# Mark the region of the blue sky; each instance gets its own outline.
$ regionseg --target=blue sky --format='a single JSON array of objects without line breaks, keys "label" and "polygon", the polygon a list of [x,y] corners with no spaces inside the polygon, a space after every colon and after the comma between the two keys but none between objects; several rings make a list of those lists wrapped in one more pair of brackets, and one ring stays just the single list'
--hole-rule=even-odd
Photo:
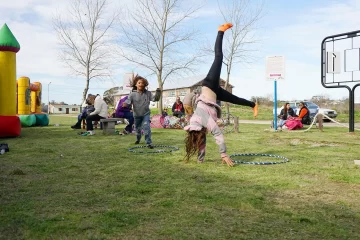
[{"label": "blue sky", "polygon": [[[302,99],[308,99],[315,95],[325,95],[337,100],[348,96],[348,92],[343,89],[328,89],[323,87],[320,82],[320,46],[322,39],[326,36],[360,29],[360,0],[327,1],[319,0],[290,1],[278,0],[265,0],[264,16],[256,33],[262,40],[261,45],[256,55],[256,60],[249,67],[239,64],[234,66],[230,82],[235,86],[234,93],[239,96],[246,98],[253,96],[266,96],[271,97],[273,93],[273,81],[265,80],[265,57],[273,55],[284,55],[286,59],[286,79],[278,82],[278,98],[285,100]],[[20,0],[14,1],[0,0],[0,25],[6,22],[21,45],[21,49],[17,56],[17,76],[29,76],[32,82],[39,81],[43,84],[43,103],[48,100],[48,87],[50,82],[50,100],[63,101],[70,104],[75,103],[80,103],[85,81],[78,78],[71,77],[68,71],[58,59],[58,48],[56,35],[52,27],[51,19],[55,12],[66,12],[68,0]],[[215,39],[217,26],[223,22],[217,7],[217,0],[204,0],[204,5],[198,14],[198,18],[190,24],[199,29],[199,36],[206,38],[212,43]],[[107,88],[122,85],[123,73],[137,71],[141,74],[146,75],[142,70],[133,65],[125,63],[116,67],[115,74],[112,80],[106,81],[92,81],[90,87],[90,93],[103,93]],[[210,55],[199,66],[198,75],[206,74],[213,60]],[[153,87],[157,87],[155,77],[148,77]],[[131,4],[131,0],[122,0],[121,4]],[[225,78],[225,70],[221,76]]]}]

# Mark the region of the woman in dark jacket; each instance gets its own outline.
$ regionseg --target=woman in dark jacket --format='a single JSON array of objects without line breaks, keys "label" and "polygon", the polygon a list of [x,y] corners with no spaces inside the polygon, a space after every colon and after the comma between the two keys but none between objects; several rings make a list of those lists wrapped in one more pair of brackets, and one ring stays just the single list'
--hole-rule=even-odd
[{"label": "woman in dark jacket", "polygon": [[[76,124],[70,127],[73,129],[81,129],[81,124],[82,120],[86,119],[86,118],[91,112],[95,111],[95,109],[93,105],[89,103],[88,98],[87,98],[85,102],[87,105],[82,111],[82,113],[78,115],[78,120]],[[90,96],[92,95],[90,94],[89,94]]]},{"label": "woman in dark jacket", "polygon": [[281,111],[279,116],[278,117],[280,118],[279,127],[281,127],[281,129],[286,122],[289,116],[290,117],[295,117],[296,115],[293,109],[291,108],[289,103],[285,103],[285,105],[284,105],[282,110]]}]

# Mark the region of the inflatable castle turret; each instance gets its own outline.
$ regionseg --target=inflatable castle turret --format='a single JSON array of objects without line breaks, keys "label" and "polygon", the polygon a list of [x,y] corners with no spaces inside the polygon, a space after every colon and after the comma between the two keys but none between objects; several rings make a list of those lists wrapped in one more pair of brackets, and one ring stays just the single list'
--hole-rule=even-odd
[{"label": "inflatable castle turret", "polygon": [[15,137],[20,135],[21,131],[21,125],[20,120],[17,115],[17,97],[16,68],[16,54],[20,49],[20,45],[6,24],[4,24],[0,30],[0,137]]},{"label": "inflatable castle turret", "polygon": [[39,126],[47,126],[49,123],[49,116],[45,113],[41,112],[41,106],[42,86],[40,82],[30,83],[30,78],[23,76],[18,79],[17,84],[17,113],[21,123],[22,127]]}]

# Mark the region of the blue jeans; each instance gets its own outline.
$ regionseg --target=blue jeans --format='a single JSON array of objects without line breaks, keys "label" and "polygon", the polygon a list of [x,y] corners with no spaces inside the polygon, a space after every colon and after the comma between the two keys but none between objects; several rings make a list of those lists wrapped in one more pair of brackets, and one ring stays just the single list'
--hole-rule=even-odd
[{"label": "blue jeans", "polygon": [[81,123],[82,119],[86,119],[86,117],[83,118],[83,114],[79,114],[77,119],[78,119],[77,123],[73,126],[80,127],[81,127]]},{"label": "blue jeans", "polygon": [[133,113],[131,112],[124,112],[124,116],[123,118],[127,119],[129,123],[125,128],[126,131],[130,133],[132,133],[133,129],[134,120]]},{"label": "blue jeans", "polygon": [[134,117],[135,122],[136,132],[137,141],[140,141],[141,139],[141,133],[142,129],[144,132],[146,145],[147,143],[148,145],[152,143],[151,138],[150,118],[150,114],[148,114],[144,116],[138,116]]},{"label": "blue jeans", "polygon": [[277,119],[277,126],[282,128],[285,124],[287,120],[279,119]]}]

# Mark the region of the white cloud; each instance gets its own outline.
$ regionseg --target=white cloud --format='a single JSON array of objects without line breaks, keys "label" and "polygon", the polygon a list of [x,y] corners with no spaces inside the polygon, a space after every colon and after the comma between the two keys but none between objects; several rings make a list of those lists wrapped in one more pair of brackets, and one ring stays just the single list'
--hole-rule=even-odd
[{"label": "white cloud", "polygon": [[[57,36],[52,25],[52,18],[57,13],[66,14],[69,1],[41,0],[18,0],[16,1],[6,1],[6,4],[2,4],[0,11],[0,22],[7,23],[12,32],[20,44],[21,48],[17,55],[17,76],[29,76],[32,82],[39,81],[43,84],[43,89],[47,89],[48,82],[51,82],[51,86],[58,88],[64,86],[56,95],[53,91],[54,100],[59,101],[68,99],[72,102],[78,102],[81,98],[85,81],[79,80],[71,76],[69,71],[58,58],[59,52],[59,48]],[[111,80],[108,83],[92,81],[90,90],[96,91],[101,94],[106,86],[113,87],[115,83]],[[43,98],[47,100],[47,91],[43,91]],[[65,86],[72,83],[75,83],[71,86]],[[70,94],[72,87],[74,90]]]},{"label": "white cloud", "polygon": [[[314,95],[325,94],[335,98],[340,98],[349,94],[343,89],[336,90],[324,88],[320,83],[320,44],[323,38],[329,35],[351,31],[359,29],[360,23],[360,0],[350,0],[339,3],[330,3],[326,6],[319,8],[309,8],[305,11],[289,14],[293,23],[288,25],[285,18],[282,26],[269,29],[261,33],[264,37],[264,47],[259,55],[260,61],[252,66],[251,69],[244,69],[240,66],[235,66],[232,76],[235,94],[246,97],[267,95],[273,93],[273,82],[265,80],[265,56],[276,54],[285,55],[287,60],[286,67],[286,80],[278,83],[278,96],[282,99],[300,99],[309,98]],[[17,69],[18,75],[30,76],[32,81],[41,81],[45,87],[51,81],[54,88],[61,89],[60,85],[64,85],[64,90],[59,90],[58,98],[53,98],[58,101],[69,99],[73,102],[79,102],[81,98],[83,80],[70,79],[68,71],[58,60],[58,44],[56,35],[52,27],[51,19],[56,12],[65,12],[69,1],[47,0],[23,0],[9,1],[1,1],[0,18],[0,23],[6,22],[21,45],[21,49],[17,56]],[[132,67],[124,63],[115,70],[116,75],[120,76],[119,80],[104,82],[93,82],[90,91],[102,93],[104,90],[122,82],[122,73],[137,69],[136,65]],[[199,11],[194,22],[194,28],[198,19],[202,19],[198,22],[204,25],[204,20],[209,23],[216,18],[221,20],[220,14],[217,10],[216,1],[212,1]],[[210,26],[199,26],[203,31],[198,37],[208,36],[207,30]],[[206,73],[211,65],[207,63],[202,65],[200,74]],[[112,11],[121,8],[120,2],[113,1]],[[122,0],[121,5],[131,6],[134,2],[130,0]],[[271,17],[265,16],[264,21],[271,21]],[[45,90],[43,98],[47,99],[47,94]]]},{"label": "white cloud", "polygon": [[[360,5],[359,1],[349,1],[346,3],[336,4],[330,4],[325,7],[316,9],[311,9],[292,17],[297,20],[294,24],[290,24],[267,30],[265,47],[259,57],[264,60],[257,64],[251,69],[240,70],[236,74],[240,79],[244,79],[240,84],[241,90],[235,89],[235,93],[248,97],[256,95],[260,95],[273,94],[273,82],[266,82],[264,74],[265,70],[265,57],[268,55],[286,55],[286,79],[284,82],[278,81],[278,97],[282,99],[305,99],[320,94],[327,95],[333,98],[340,98],[349,94],[346,89],[334,89],[324,88],[321,84],[321,67],[320,63],[321,43],[324,38],[330,35],[338,34],[353,31],[359,29],[360,21]],[[336,48],[343,50],[350,46],[348,42],[336,43]],[[345,78],[345,74],[336,77],[340,78]],[[234,83],[235,87],[239,84]],[[360,45],[358,42],[354,44]]]},{"label": "white cloud", "polygon": [[[281,80],[277,81],[277,98],[283,100],[302,100],[309,99],[313,96],[318,95],[326,95],[332,97],[339,98],[347,94],[346,90],[342,89],[327,89],[322,86],[320,80],[320,73],[318,67],[315,65],[300,61],[292,60],[286,60],[286,75],[285,80]],[[235,86],[234,93],[240,97],[249,98],[253,96],[266,96],[270,95],[273,96],[274,92],[274,81],[266,80],[265,75],[265,59],[263,64],[256,65],[252,68],[239,71],[232,76],[231,83]]]}]

